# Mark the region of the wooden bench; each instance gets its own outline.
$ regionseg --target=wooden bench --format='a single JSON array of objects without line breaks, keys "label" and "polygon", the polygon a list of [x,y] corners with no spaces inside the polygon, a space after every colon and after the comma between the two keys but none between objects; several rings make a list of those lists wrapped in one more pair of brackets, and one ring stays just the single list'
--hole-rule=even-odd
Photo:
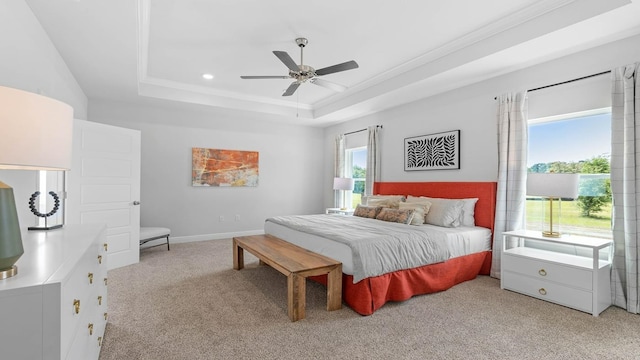
[{"label": "wooden bench", "polygon": [[233,237],[233,268],[240,271],[244,266],[244,256],[243,249],[256,256],[262,262],[274,268],[288,278],[288,315],[292,322],[305,318],[306,277],[311,276],[327,274],[327,311],[339,310],[342,305],[342,264],[337,261],[316,253],[312,252],[273,236],[263,235]]}]

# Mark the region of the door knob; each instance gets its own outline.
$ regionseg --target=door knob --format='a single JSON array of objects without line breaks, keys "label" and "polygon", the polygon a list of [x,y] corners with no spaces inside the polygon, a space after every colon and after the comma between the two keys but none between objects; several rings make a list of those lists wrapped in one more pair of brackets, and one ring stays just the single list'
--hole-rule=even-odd
[{"label": "door knob", "polygon": [[133,201],[133,205],[140,205],[140,202],[138,201]]}]

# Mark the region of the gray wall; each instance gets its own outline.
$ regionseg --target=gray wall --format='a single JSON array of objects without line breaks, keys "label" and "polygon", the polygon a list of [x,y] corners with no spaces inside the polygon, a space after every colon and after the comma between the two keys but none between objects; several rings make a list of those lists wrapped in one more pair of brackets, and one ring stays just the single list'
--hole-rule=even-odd
[{"label": "gray wall", "polygon": [[[283,124],[267,121],[260,114],[236,112],[232,113],[218,111],[198,106],[174,106],[170,103],[143,106],[103,101],[91,101],[89,114],[92,121],[140,130],[142,135],[141,178],[141,225],[170,227],[175,241],[189,241],[228,237],[233,234],[262,231],[265,218],[278,215],[320,213],[324,210],[322,199],[323,129]],[[259,151],[259,185],[255,187],[191,187],[191,149],[194,147],[255,151]]]}]

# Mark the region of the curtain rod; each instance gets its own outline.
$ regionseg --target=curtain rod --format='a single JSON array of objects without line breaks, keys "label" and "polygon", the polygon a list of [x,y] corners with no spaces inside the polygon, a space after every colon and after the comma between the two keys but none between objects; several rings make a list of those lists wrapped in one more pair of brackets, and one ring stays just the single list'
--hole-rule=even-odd
[{"label": "curtain rod", "polygon": [[[609,71],[605,71],[598,73],[589,75],[565,81],[536,88],[527,90],[527,92],[531,92],[539,90],[556,86],[574,82],[602,75],[607,74],[611,72],[611,70],[607,70]],[[494,96],[494,100],[498,99]]]},{"label": "curtain rod", "polygon": [[[368,128],[363,128],[365,129],[362,129],[346,133],[342,134],[344,135],[348,135],[357,133],[368,130]],[[381,125],[376,125],[377,128],[383,128],[383,126]]]}]

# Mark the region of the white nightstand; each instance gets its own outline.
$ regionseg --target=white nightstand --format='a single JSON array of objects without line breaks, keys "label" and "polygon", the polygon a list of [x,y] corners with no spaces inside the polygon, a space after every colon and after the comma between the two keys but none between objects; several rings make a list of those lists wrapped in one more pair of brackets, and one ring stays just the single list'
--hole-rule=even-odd
[{"label": "white nightstand", "polygon": [[[503,242],[501,257],[501,288],[514,291],[544,300],[590,313],[595,317],[611,305],[610,284],[610,276],[612,257],[612,240],[571,235],[558,238],[543,237],[539,231],[522,231],[503,232]],[[546,249],[533,247],[536,242]],[[568,253],[566,249],[571,249],[573,253]],[[515,245],[509,249],[507,244]]]},{"label": "white nightstand", "polygon": [[354,209],[350,209],[330,208],[326,208],[325,213],[328,214],[350,215],[354,215],[353,214],[355,210]]}]

